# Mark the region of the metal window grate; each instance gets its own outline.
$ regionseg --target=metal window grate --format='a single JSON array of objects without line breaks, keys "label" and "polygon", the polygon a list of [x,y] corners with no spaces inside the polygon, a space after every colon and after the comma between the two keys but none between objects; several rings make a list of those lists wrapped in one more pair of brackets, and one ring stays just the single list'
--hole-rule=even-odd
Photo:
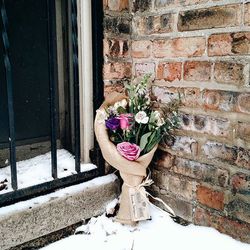
[{"label": "metal window grate", "polygon": [[[80,134],[79,89],[78,55],[77,12],[77,0],[70,0],[71,8],[71,11],[70,15],[72,35],[71,36],[73,68],[74,92],[74,112],[75,148],[75,169],[77,174],[65,177],[59,179],[57,175],[57,110],[56,100],[57,96],[57,74],[55,66],[57,58],[56,51],[56,38],[55,32],[56,26],[55,19],[51,18],[55,10],[55,1],[47,0],[48,12],[48,30],[49,40],[48,44],[49,56],[49,62],[50,100],[50,118],[51,134],[50,138],[51,146],[51,161],[52,171],[51,175],[54,180],[22,189],[18,189],[18,181],[16,161],[16,149],[14,112],[13,101],[13,89],[11,61],[9,53],[10,43],[8,35],[8,17],[5,5],[5,1],[1,0],[1,20],[3,24],[2,37],[4,48],[4,64],[6,76],[8,106],[9,128],[9,147],[10,155],[11,177],[11,184],[14,191],[2,194],[0,194],[0,206],[7,205],[22,200],[53,191],[53,190],[73,184],[89,180],[103,173],[103,167],[101,164],[100,168],[95,169],[85,172],[80,173]],[[96,20],[94,25],[97,25]]]}]

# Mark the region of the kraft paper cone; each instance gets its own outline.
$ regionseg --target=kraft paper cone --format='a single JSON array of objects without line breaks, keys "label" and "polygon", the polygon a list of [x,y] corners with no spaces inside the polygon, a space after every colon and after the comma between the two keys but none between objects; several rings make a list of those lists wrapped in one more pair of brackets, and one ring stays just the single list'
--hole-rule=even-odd
[{"label": "kraft paper cone", "polygon": [[[121,156],[117,150],[116,147],[109,139],[106,126],[105,126],[104,122],[100,122],[100,113],[97,113],[95,121],[95,134],[104,158],[109,164],[115,168],[120,171],[120,175],[124,182],[122,189],[120,201],[120,207],[116,220],[124,224],[128,224],[133,225],[137,223],[131,220],[131,214],[129,202],[129,188],[136,187],[141,184],[142,180],[146,175],[146,170],[153,157],[154,154],[157,148],[157,145],[148,153],[140,157],[135,161],[130,161]],[[101,110],[105,111],[102,107]]]}]

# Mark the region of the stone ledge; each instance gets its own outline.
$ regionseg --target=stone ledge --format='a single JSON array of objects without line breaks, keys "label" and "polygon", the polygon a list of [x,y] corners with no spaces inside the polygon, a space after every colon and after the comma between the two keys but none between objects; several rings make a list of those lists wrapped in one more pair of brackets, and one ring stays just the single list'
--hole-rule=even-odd
[{"label": "stone ledge", "polygon": [[89,218],[103,213],[107,204],[119,195],[119,181],[115,175],[108,175],[106,176],[100,177],[85,183],[80,184],[56,191],[56,192],[12,205],[0,208],[0,249],[3,250],[13,247],[46,235]]}]

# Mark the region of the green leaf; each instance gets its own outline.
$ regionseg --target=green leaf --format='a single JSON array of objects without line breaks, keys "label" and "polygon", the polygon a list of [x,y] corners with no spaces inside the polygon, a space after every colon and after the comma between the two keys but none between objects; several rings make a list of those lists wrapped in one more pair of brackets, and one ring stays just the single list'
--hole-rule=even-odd
[{"label": "green leaf", "polygon": [[117,109],[117,111],[119,114],[123,114],[127,112],[126,109],[125,109],[121,106],[120,105]]},{"label": "green leaf", "polygon": [[141,137],[140,144],[141,151],[143,151],[148,141],[148,138],[151,136],[152,132],[149,132],[145,134]]}]

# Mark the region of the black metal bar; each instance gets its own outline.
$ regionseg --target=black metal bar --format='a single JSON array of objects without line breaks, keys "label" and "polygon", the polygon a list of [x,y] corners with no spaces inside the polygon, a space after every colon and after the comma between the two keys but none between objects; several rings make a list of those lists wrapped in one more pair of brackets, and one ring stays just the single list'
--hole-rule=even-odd
[{"label": "black metal bar", "polygon": [[69,176],[63,178],[57,179],[47,182],[33,186],[17,190],[12,192],[6,193],[0,195],[0,207],[15,203],[15,202],[23,200],[34,197],[39,195],[43,195],[51,192],[59,188],[63,188],[68,186],[73,185],[84,182],[84,181],[88,181],[92,179],[98,175],[98,169],[94,169],[89,171],[76,174]]},{"label": "black metal bar", "polygon": [[75,169],[79,174],[80,172],[80,122],[80,118],[79,97],[79,78],[78,57],[78,35],[77,14],[77,1],[75,0],[71,0],[71,18],[72,36],[72,40],[73,62],[73,66],[74,88],[74,115],[75,143]]},{"label": "black metal bar", "polygon": [[55,6],[55,0],[47,0],[48,18],[48,34],[49,40],[48,38],[49,60],[49,70],[50,92],[50,111],[51,133],[51,160],[52,172],[52,176],[55,180],[57,177],[57,100],[57,94],[56,96],[57,88],[57,76],[56,69],[55,65],[57,65],[57,52],[56,54],[57,49],[56,42],[57,42],[56,33],[56,22],[55,13],[56,15]]},{"label": "black metal bar", "polygon": [[[102,77],[103,53],[103,0],[93,0],[92,3],[92,36],[93,58],[93,92],[94,114],[95,118],[95,110],[99,108],[103,101],[104,97],[104,85]],[[105,175],[105,162],[103,158],[98,144],[95,139],[94,146],[94,150],[90,154],[92,159],[94,160],[100,171],[100,175]],[[93,155],[97,159],[93,159]]]},{"label": "black metal bar", "polygon": [[4,48],[4,62],[6,74],[7,90],[8,108],[9,130],[9,145],[10,155],[11,177],[11,184],[13,189],[15,190],[18,188],[17,181],[16,158],[15,131],[14,113],[13,94],[13,89],[12,74],[11,65],[9,57],[9,48],[10,46],[7,32],[8,26],[8,19],[5,6],[5,2],[6,1],[2,0],[1,12],[2,22],[3,24],[2,37]]}]

